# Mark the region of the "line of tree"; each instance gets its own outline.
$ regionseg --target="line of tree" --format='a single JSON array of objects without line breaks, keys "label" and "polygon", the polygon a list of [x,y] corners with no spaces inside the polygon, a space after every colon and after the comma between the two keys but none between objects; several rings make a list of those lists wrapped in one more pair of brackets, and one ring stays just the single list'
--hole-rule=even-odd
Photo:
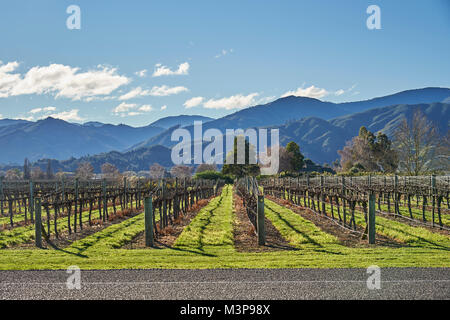
[{"label": "line of tree", "polygon": [[450,135],[448,130],[444,135],[440,134],[437,128],[418,108],[413,114],[411,119],[404,118],[396,128],[393,137],[392,141],[383,133],[379,132],[376,136],[365,127],[361,127],[358,135],[348,142],[344,148],[338,151],[341,160],[334,164],[339,171],[349,173],[369,172],[392,173],[400,173],[408,175],[417,175],[428,174],[434,172],[450,172]]}]

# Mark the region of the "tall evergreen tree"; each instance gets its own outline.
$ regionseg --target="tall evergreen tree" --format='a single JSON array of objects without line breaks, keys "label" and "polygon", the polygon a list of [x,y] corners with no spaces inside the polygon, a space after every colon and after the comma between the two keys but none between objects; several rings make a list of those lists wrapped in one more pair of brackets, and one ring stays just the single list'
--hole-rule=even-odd
[{"label": "tall evergreen tree", "polygon": [[286,151],[291,155],[291,166],[294,172],[297,172],[301,170],[304,164],[304,157],[302,153],[300,152],[300,148],[296,142],[292,141],[288,143],[286,147]]},{"label": "tall evergreen tree", "polygon": [[[256,154],[255,147],[246,140],[244,136],[235,137],[234,142],[233,154],[229,154],[227,155],[225,163],[222,168],[222,174],[230,174],[236,177],[241,177],[249,175],[255,176],[260,174],[260,169],[256,161]],[[239,140],[240,143],[244,143],[244,150],[239,150],[244,152],[244,154],[238,154],[238,138],[243,140]],[[243,158],[243,164],[238,164],[238,159]]]}]

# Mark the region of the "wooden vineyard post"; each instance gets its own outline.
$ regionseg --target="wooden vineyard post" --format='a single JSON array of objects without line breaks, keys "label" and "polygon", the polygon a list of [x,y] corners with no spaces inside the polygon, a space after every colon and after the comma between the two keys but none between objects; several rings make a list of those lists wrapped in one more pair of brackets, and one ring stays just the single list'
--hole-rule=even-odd
[{"label": "wooden vineyard post", "polygon": [[152,198],[151,196],[149,197],[145,197],[144,201],[145,227],[145,242],[147,247],[152,247],[154,246],[153,229],[153,213],[152,202]]},{"label": "wooden vineyard post", "polygon": [[368,216],[368,238],[369,244],[375,244],[375,231],[376,233],[375,224],[375,194],[371,191],[369,195]]},{"label": "wooden vineyard post", "polygon": [[75,198],[74,215],[74,231],[76,234],[77,230],[77,222],[78,206],[79,188],[79,180],[80,179],[76,178],[75,183]]},{"label": "wooden vineyard post", "polygon": [[397,216],[398,210],[397,194],[398,182],[398,177],[396,174],[394,177],[394,216]]},{"label": "wooden vineyard post", "polygon": [[345,227],[346,223],[346,197],[345,176],[342,176],[342,182],[341,180],[342,187],[341,194],[342,192],[342,197],[343,215],[343,224]]},{"label": "wooden vineyard post", "polygon": [[30,194],[29,203],[29,212],[31,221],[35,221],[33,220],[34,218],[34,189],[33,182],[31,179],[29,182],[29,190]]},{"label": "wooden vineyard post", "polygon": [[102,182],[102,189],[103,207],[103,212],[102,219],[104,223],[106,221],[107,209],[107,205],[106,188],[106,179],[103,179]]},{"label": "wooden vineyard post", "polygon": [[[194,203],[194,192],[197,192],[195,191],[196,189],[196,185],[194,189],[192,182],[191,184],[190,182],[191,187],[190,194],[190,207],[189,205],[190,209],[193,205]],[[197,183],[198,182],[194,183],[197,184]]]},{"label": "wooden vineyard post", "polygon": [[187,179],[185,176],[183,184],[183,198],[184,196],[183,202],[184,200],[183,206],[183,210],[184,214],[186,213],[188,206],[189,196],[187,192]]},{"label": "wooden vineyard post", "polygon": [[61,196],[62,202],[62,211],[64,214],[64,210],[65,196],[65,187],[64,178],[62,178],[61,182],[62,198]]},{"label": "wooden vineyard post", "polygon": [[35,243],[36,247],[41,248],[42,248],[42,231],[41,212],[41,199],[36,197],[35,202]]},{"label": "wooden vineyard post", "polygon": [[321,194],[322,210],[322,214],[326,215],[325,199],[324,188],[324,177],[322,174],[320,177]]},{"label": "wooden vineyard post", "polygon": [[3,211],[4,194],[3,189],[3,182],[4,178],[2,175],[0,178],[0,212],[2,216],[4,212]]},{"label": "wooden vineyard post", "polygon": [[138,177],[137,184],[137,186],[138,198],[136,207],[140,209],[141,207],[141,200],[142,194],[141,196],[140,181],[140,177]]},{"label": "wooden vineyard post", "polygon": [[177,219],[179,215],[179,211],[178,202],[179,204],[178,197],[178,179],[176,176],[175,181],[175,190],[173,202],[173,214],[175,219]]},{"label": "wooden vineyard post", "polygon": [[218,180],[217,178],[216,183],[214,187],[214,196],[217,196],[218,194],[219,182],[219,178]]},{"label": "wooden vineyard post", "polygon": [[310,184],[310,179],[309,174],[307,174],[306,179],[306,183],[307,187],[306,189],[308,201],[308,207],[311,208],[310,199],[310,192],[309,188]]},{"label": "wooden vineyard post", "polygon": [[168,225],[168,214],[167,210],[166,191],[166,182],[163,178],[161,181],[162,185],[162,197],[163,215],[163,228],[167,227]]},{"label": "wooden vineyard post", "polygon": [[435,205],[436,199],[435,194],[436,196],[436,177],[435,175],[431,175],[431,188],[432,206],[432,225],[434,228],[435,224]]},{"label": "wooden vineyard post", "polygon": [[123,208],[121,209],[127,209],[128,206],[127,201],[127,181],[126,177],[123,177]]},{"label": "wooden vineyard post", "polygon": [[258,243],[260,245],[265,245],[265,224],[264,203],[264,196],[262,195],[258,195],[257,210],[257,223]]}]

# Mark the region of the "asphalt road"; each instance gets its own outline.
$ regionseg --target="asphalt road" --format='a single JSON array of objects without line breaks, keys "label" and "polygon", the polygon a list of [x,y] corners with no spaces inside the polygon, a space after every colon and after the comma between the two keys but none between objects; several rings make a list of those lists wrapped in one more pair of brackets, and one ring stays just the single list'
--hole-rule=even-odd
[{"label": "asphalt road", "polygon": [[148,299],[152,300],[169,299],[209,300],[216,299],[236,300],[317,299],[441,299],[450,300],[450,268],[381,268],[381,289],[369,290],[367,286],[367,279],[370,275],[366,273],[366,269],[243,269],[199,270],[101,270],[81,271],[81,289],[68,290],[66,282],[70,275],[64,270],[60,271],[0,271],[0,299],[112,299]]}]

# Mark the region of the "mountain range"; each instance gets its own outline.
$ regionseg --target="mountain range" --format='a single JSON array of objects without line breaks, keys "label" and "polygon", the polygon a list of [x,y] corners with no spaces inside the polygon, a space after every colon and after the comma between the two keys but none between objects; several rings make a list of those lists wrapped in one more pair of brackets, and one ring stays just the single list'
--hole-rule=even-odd
[{"label": "mountain range", "polygon": [[361,126],[366,126],[367,129],[375,133],[382,132],[392,138],[396,128],[404,118],[411,119],[415,111],[419,109],[425,114],[427,118],[435,124],[441,135],[446,133],[450,124],[450,104],[438,103],[432,103],[430,104],[423,104],[409,105],[403,104],[372,109],[364,112],[352,114],[332,119],[327,121],[316,117],[310,117],[291,122],[279,127],[280,133],[280,144],[285,145],[291,141],[295,141],[301,148],[303,154],[308,158],[321,163],[331,163],[339,157],[337,151],[341,149],[347,142],[357,135]]},{"label": "mountain range", "polygon": [[319,163],[334,161],[338,156],[336,151],[343,147],[347,141],[357,134],[360,126],[364,125],[373,132],[382,131],[391,137],[395,127],[403,117],[410,117],[416,108],[420,108],[445,134],[449,126],[450,88],[425,88],[400,92],[395,94],[363,101],[340,103],[333,103],[311,98],[290,96],[279,99],[267,104],[247,108],[218,119],[212,119],[207,117],[182,115],[160,119],[146,126],[136,128],[122,124],[115,125],[92,122],[76,124],[57,119],[49,118],[33,122],[22,120],[0,119],[0,164],[21,164],[25,157],[40,165],[44,163],[40,159],[55,159],[55,166],[65,170],[73,169],[79,161],[91,161],[97,171],[101,161],[115,163],[118,167],[128,170],[148,170],[149,163],[159,162],[170,167],[170,149],[176,142],[171,141],[171,134],[174,129],[183,127],[193,133],[193,121],[199,120],[203,122],[203,129],[216,128],[223,132],[227,129],[267,127],[280,129],[280,141],[282,145],[296,140],[305,156]]},{"label": "mountain range", "polygon": [[21,163],[26,156],[31,162],[46,158],[62,160],[74,157],[78,157],[112,151],[121,151],[133,145],[165,131],[167,126],[174,125],[187,126],[198,120],[210,122],[211,118],[200,116],[182,116],[161,119],[149,125],[141,127],[132,127],[124,124],[114,125],[97,122],[88,122],[84,124],[71,123],[50,117],[34,122],[19,120],[4,119],[0,120],[0,163]]}]

